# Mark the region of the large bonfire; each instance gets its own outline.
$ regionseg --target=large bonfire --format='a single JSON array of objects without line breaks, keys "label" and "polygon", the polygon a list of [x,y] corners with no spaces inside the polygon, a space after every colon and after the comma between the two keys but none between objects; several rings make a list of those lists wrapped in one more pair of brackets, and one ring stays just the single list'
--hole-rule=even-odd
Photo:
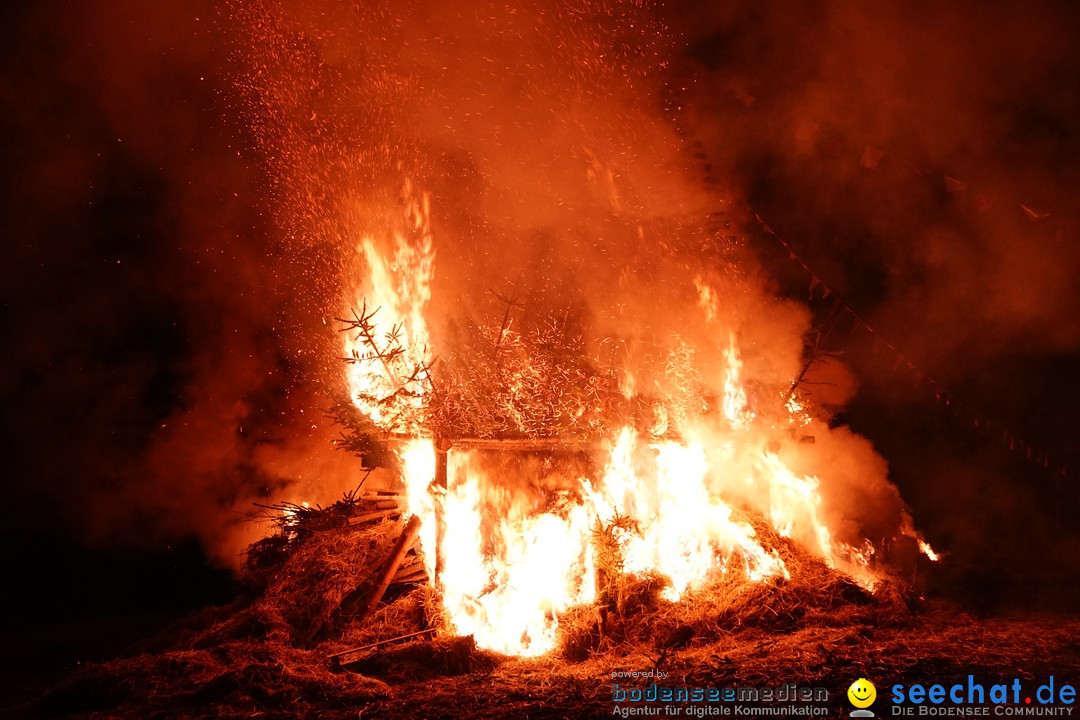
[{"label": "large bonfire", "polygon": [[[791,463],[813,464],[816,434],[828,435],[830,428],[810,411],[794,377],[778,377],[773,386],[746,387],[738,332],[726,325],[720,299],[739,289],[739,277],[688,273],[667,297],[694,299],[682,319],[687,332],[651,335],[647,352],[631,352],[632,339],[611,336],[592,339],[582,319],[504,297],[505,311],[490,325],[478,323],[435,347],[425,314],[432,294],[437,243],[431,229],[431,198],[404,181],[401,211],[384,238],[361,237],[357,248],[367,271],[344,329],[348,388],[357,414],[352,416],[350,446],[364,455],[386,445],[396,458],[410,513],[421,522],[420,545],[427,580],[437,592],[454,634],[473,636],[480,647],[512,655],[538,655],[555,648],[560,617],[574,607],[608,600],[628,578],[654,578],[662,599],[673,603],[731,573],[749,583],[776,583],[792,579],[778,548],[761,543],[754,521],[791,540],[869,592],[889,570],[877,558],[908,542],[935,560],[931,547],[915,535],[910,517],[901,508],[890,536],[866,537],[858,519],[831,512],[823,500],[821,477],[793,469]],[[589,353],[603,347],[608,357]]]},{"label": "large bonfire", "polygon": [[572,1],[472,8],[376,3],[333,14],[317,3],[236,5],[237,26],[245,37],[239,80],[245,111],[273,182],[276,218],[296,258],[328,257],[319,345],[337,320],[342,339],[324,383],[343,397],[334,414],[345,427],[344,446],[384,469],[384,485],[404,498],[399,522],[419,526],[419,545],[404,562],[436,595],[450,634],[473,637],[480,647],[512,655],[540,656],[557,646],[561,619],[583,607],[622,606],[630,584],[648,582],[661,602],[676,603],[719,582],[774,588],[796,579],[787,547],[795,547],[868,593],[896,566],[911,566],[922,543],[881,459],[865,440],[833,421],[855,382],[836,360],[806,349],[813,329],[808,310],[774,290],[750,249],[735,194],[696,174],[704,153],[678,130],[680,77],[669,67],[678,41],[652,7]]}]

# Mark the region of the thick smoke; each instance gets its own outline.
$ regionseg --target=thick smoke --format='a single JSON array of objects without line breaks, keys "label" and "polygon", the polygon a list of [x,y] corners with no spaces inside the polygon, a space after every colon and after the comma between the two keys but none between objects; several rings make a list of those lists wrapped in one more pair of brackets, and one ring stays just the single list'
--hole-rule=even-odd
[{"label": "thick smoke", "polygon": [[320,411],[330,400],[319,392],[300,338],[324,331],[319,313],[289,313],[290,303],[305,304],[319,291],[310,274],[294,273],[264,219],[264,178],[241,123],[227,124],[229,38],[222,35],[210,4],[122,2],[75,7],[54,2],[10,10],[4,24],[5,176],[3,196],[7,243],[2,286],[5,351],[2,379],[5,476],[12,502],[25,509],[13,515],[8,529],[29,528],[43,534],[67,532],[93,544],[159,546],[196,533],[223,562],[236,562],[239,549],[261,528],[247,520],[254,500],[279,501],[286,485],[295,500],[324,496],[358,480],[353,464],[329,443],[335,434]]},{"label": "thick smoke", "polygon": [[[1059,474],[1060,465],[1075,465],[1075,441],[1063,421],[1078,398],[1067,380],[1080,348],[1076,278],[1080,262],[1075,243],[1078,134],[1076,31],[1080,17],[1068,3],[786,3],[780,6],[737,1],[672,15],[690,43],[688,113],[718,172],[745,190],[750,201],[828,284],[924,372],[998,425],[974,434],[972,417],[913,388],[910,376],[892,371],[893,358],[873,354],[844,327],[831,338],[830,348],[857,359],[862,388],[851,417],[891,461],[897,479],[931,536],[954,553],[947,567],[974,570],[982,597],[992,596],[1005,576],[1058,571],[1071,553],[1062,530],[1077,527],[1057,509],[1076,506],[1074,483]],[[1006,451],[1015,433],[1052,454],[1050,472],[1034,470]]]},{"label": "thick smoke", "polygon": [[[4,266],[4,326],[16,350],[3,377],[11,468],[20,497],[52,498],[67,522],[98,540],[158,539],[197,532],[221,557],[231,557],[254,528],[241,519],[254,500],[327,500],[358,481],[356,466],[329,444],[334,432],[320,412],[343,385],[336,322],[365,273],[357,246],[365,235],[385,243],[406,179],[431,196],[437,271],[431,309],[435,344],[453,321],[493,322],[503,307],[494,294],[521,299],[526,313],[578,312],[592,333],[626,338],[631,368],[667,337],[704,332],[695,276],[719,293],[720,327],[739,336],[748,382],[774,388],[798,373],[811,316],[803,306],[785,301],[752,254],[704,229],[704,216],[733,206],[734,194],[708,190],[673,121],[678,114],[704,139],[716,173],[777,214],[769,223],[798,231],[795,241],[837,291],[867,303],[867,316],[946,383],[970,383],[985,363],[1022,341],[1029,352],[1074,351],[1078,329],[1069,230],[1058,218],[1071,208],[1073,99],[1053,91],[1077,66],[1064,61],[1071,26],[1048,11],[980,5],[979,18],[927,4],[916,12],[848,5],[728,3],[668,10],[597,3],[337,3],[236,3],[224,11],[193,3],[111,3],[86,9],[46,6],[11,18],[4,89],[12,108],[7,199],[15,261]],[[790,451],[810,470],[836,469],[823,493],[841,525],[897,516],[901,505],[882,461],[861,437],[821,426],[816,443]],[[850,400],[856,383],[842,364],[815,367],[818,402],[838,411]],[[1049,223],[994,211],[957,222],[957,203],[1003,205],[1015,201],[1054,215]],[[953,194],[928,186],[906,163],[926,172],[962,175],[972,190]],[[867,144],[887,150],[874,181],[865,185],[857,156]],[[941,496],[910,487],[930,504]]]},{"label": "thick smoke", "polygon": [[[891,329],[895,338],[948,381],[959,379],[1021,342],[1032,352],[1072,351],[1080,342],[1075,273],[1080,258],[1065,238],[1073,232],[1071,211],[1075,210],[1077,86],[1074,40],[1078,17],[1056,3],[968,5],[835,3],[763,7],[750,3],[724,3],[697,16],[691,41],[699,71],[693,99],[701,129],[710,136],[710,154],[762,204],[788,207],[773,222],[803,228],[788,217],[804,213],[822,223],[812,236],[791,237],[818,263],[836,289],[872,297],[873,320]],[[875,169],[859,165],[866,146],[885,152]],[[873,271],[876,289],[854,275]],[[1048,218],[1039,222],[1023,211],[1021,204]]]},{"label": "thick smoke", "polygon": [[[520,302],[511,319],[575,316],[575,327],[591,338],[618,340],[627,382],[648,394],[679,395],[683,376],[672,378],[668,353],[693,352],[693,378],[721,397],[730,337],[742,350],[743,375],[763,413],[781,414],[781,393],[800,372],[809,316],[803,306],[780,300],[753,255],[725,233],[706,229],[709,213],[722,213],[720,222],[738,223],[733,194],[709,189],[676,124],[682,76],[669,69],[680,52],[678,35],[647,8],[589,3],[529,3],[512,9],[498,4],[368,4],[344,13],[315,2],[244,4],[235,18],[244,41],[242,82],[246,115],[266,157],[277,196],[276,218],[284,234],[343,261],[337,281],[341,303],[349,303],[369,275],[356,248],[367,237],[383,243],[384,256],[393,254],[388,229],[400,225],[402,188],[429,194],[436,253],[436,270],[429,316],[436,354],[449,329],[465,322],[497,325],[508,297]],[[840,540],[856,544],[866,532],[876,539],[897,536],[904,508],[882,462],[864,439],[820,423],[806,431],[819,443],[782,449],[807,474],[823,475],[827,515]],[[821,404],[836,410],[850,398],[854,384],[850,375],[837,364],[815,368]],[[753,445],[744,460],[751,465],[765,448]]]}]

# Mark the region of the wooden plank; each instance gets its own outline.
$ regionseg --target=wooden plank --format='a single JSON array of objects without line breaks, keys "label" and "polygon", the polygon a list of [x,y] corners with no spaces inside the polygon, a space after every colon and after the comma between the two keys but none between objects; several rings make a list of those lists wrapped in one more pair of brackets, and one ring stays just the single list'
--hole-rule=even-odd
[{"label": "wooden plank", "polygon": [[373,592],[361,614],[361,619],[371,614],[377,606],[398,570],[407,552],[418,536],[421,524],[420,518],[413,514],[407,523],[401,535],[396,542],[389,559],[380,575]]},{"label": "wooden plank", "polygon": [[[590,439],[578,437],[509,438],[448,437],[438,439],[436,443],[452,449],[484,449],[514,451],[560,450],[571,451],[609,452],[615,438]],[[387,442],[398,443],[410,442],[418,438],[405,435],[392,434],[386,436]]]},{"label": "wooden plank", "polygon": [[343,665],[347,664],[353,660],[351,656],[388,644],[422,636],[435,633],[434,627],[429,629],[416,632],[379,641],[366,645],[356,647],[328,655],[329,659],[337,661],[339,665]]},{"label": "wooden plank", "polygon": [[426,580],[427,574],[423,568],[421,568],[404,575],[400,573],[392,579],[391,584],[402,584]]},{"label": "wooden plank", "polygon": [[[444,569],[443,542],[446,532],[444,510],[446,492],[439,494],[440,499],[436,501],[434,510],[436,527],[435,531],[434,564],[434,583],[436,588],[441,588],[440,579]],[[435,469],[434,482],[436,486],[444,491],[448,488],[448,456],[449,444],[445,441],[440,439],[435,442]]]},{"label": "wooden plank", "polygon": [[352,526],[379,521],[395,516],[403,514],[399,507],[394,509],[377,511],[362,514],[354,516],[348,519],[348,524]]}]

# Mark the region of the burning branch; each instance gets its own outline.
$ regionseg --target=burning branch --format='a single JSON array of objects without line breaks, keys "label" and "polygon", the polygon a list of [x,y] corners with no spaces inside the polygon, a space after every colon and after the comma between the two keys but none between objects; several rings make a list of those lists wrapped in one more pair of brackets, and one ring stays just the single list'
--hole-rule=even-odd
[{"label": "burning branch", "polygon": [[506,305],[506,307],[494,346],[492,355],[497,358],[499,349],[505,336],[505,332],[509,329],[511,311],[516,307],[520,308],[524,306],[517,302],[517,298],[507,298],[492,291],[492,294]]},{"label": "burning branch", "polygon": [[364,524],[372,520],[401,514],[400,502],[401,496],[389,491],[360,492],[369,475],[370,470],[355,488],[344,493],[341,499],[326,507],[304,503],[283,502],[274,504],[255,504],[278,529],[279,535],[289,541],[297,539],[308,533],[324,530]]},{"label": "burning branch", "polygon": [[362,382],[354,394],[354,402],[367,410],[370,419],[383,429],[414,430],[422,423],[425,399],[432,395],[431,368],[425,361],[415,359],[420,353],[411,352],[404,342],[401,323],[394,325],[380,337],[374,317],[380,308],[369,310],[365,299],[360,312],[352,311],[353,319],[337,318],[343,325],[340,332],[354,332],[357,345],[345,359],[347,364],[360,366]]},{"label": "burning branch", "polygon": [[524,306],[516,300],[496,295],[505,305],[499,325],[460,325],[447,347],[447,355],[439,370],[440,397],[429,405],[428,425],[434,436],[450,438],[485,438],[512,439],[565,437],[585,438],[605,436],[616,418],[625,417],[625,400],[618,391],[616,378],[586,354],[584,339],[573,316],[526,318],[511,323],[512,308]]}]

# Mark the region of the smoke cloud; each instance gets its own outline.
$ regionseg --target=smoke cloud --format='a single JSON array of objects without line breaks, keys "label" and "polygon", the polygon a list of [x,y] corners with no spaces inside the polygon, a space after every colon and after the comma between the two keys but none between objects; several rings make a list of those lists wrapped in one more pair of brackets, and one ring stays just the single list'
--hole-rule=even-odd
[{"label": "smoke cloud", "polygon": [[241,125],[227,122],[229,39],[220,33],[211,4],[122,2],[74,7],[56,2],[6,10],[3,90],[7,107],[3,202],[9,241],[2,269],[2,315],[6,347],[0,391],[3,397],[4,476],[13,502],[26,509],[12,518],[12,528],[23,526],[42,532],[69,533],[98,546],[163,545],[196,533],[222,562],[235,563],[239,549],[261,529],[247,520],[255,500],[278,501],[286,486],[297,500],[322,498],[358,481],[357,470],[329,442],[335,434],[319,410],[330,403],[313,380],[302,337],[323,316],[288,313],[289,304],[319,291],[308,275],[287,273],[279,241],[268,229],[261,191],[266,182]]},{"label": "smoke cloud", "polygon": [[[1073,37],[1078,18],[1056,3],[1038,3],[1019,9],[1011,3],[991,3],[981,7],[889,4],[868,7],[837,1],[761,9],[746,3],[728,3],[695,17],[695,54],[701,72],[693,101],[702,130],[711,136],[710,153],[760,203],[776,209],[772,224],[793,228],[791,239],[813,259],[837,290],[867,298],[877,320],[925,363],[956,380],[1022,341],[1034,352],[1073,350],[1079,341],[1074,276],[1078,257],[1065,238],[1073,232],[1077,108],[1074,94],[1064,90],[1077,84]],[[859,164],[867,147],[885,153],[872,170]],[[818,226],[809,237],[794,216],[810,216]],[[1048,218],[1037,222],[1020,205]]]},{"label": "smoke cloud", "polygon": [[[1048,450],[1057,464],[1074,465],[1076,444],[1062,423],[1077,395],[1063,380],[1075,364],[1079,344],[1075,278],[1080,262],[1075,245],[1077,136],[1076,9],[1063,3],[912,4],[800,3],[771,6],[738,2],[712,6],[673,19],[689,40],[687,113],[716,170],[745,191],[750,202],[830,287],[927,374],[997,424],[992,434],[970,433],[972,421],[913,389],[910,379],[842,328],[827,344],[855,362],[862,387],[846,418],[875,440],[925,528],[954,553],[948,567],[981,574],[975,593],[993,597],[1004,575],[1055,574],[1075,556],[1075,523],[1061,519],[1054,507],[1075,507],[1078,499],[1070,479],[1025,465],[999,446],[1015,433]],[[806,296],[806,278],[796,269],[788,290]],[[995,557],[998,576],[976,570]],[[786,252],[772,251],[782,277]],[[825,329],[831,320],[819,311],[818,327]]]},{"label": "smoke cloud", "polygon": [[[685,124],[704,141],[712,172],[746,195],[829,283],[940,381],[985,397],[984,369],[1007,355],[1073,354],[1080,339],[1070,216],[1075,184],[1075,95],[1057,90],[1076,81],[1070,46],[1076,18],[1048,3],[1021,12],[1005,3],[979,4],[979,14],[930,4],[865,7],[854,3],[725,3],[666,9],[593,3],[339,3],[313,0],[295,3],[115,3],[11,10],[4,90],[12,114],[5,199],[14,262],[5,264],[2,325],[14,348],[2,380],[10,473],[18,497],[41,501],[96,541],[160,541],[194,532],[226,560],[258,530],[242,518],[256,500],[329,500],[360,480],[354,461],[331,448],[334,431],[320,411],[344,385],[336,318],[354,298],[364,273],[361,240],[388,243],[406,180],[430,196],[437,268],[431,308],[435,346],[455,321],[491,322],[504,307],[494,294],[517,298],[537,314],[572,308],[595,336],[626,338],[630,369],[667,337],[703,333],[700,284],[716,292],[717,327],[737,334],[749,384],[778,388],[801,370],[803,338],[817,320],[750,248],[705,228],[704,217],[722,210],[737,226],[736,193],[706,185],[677,128]],[[809,470],[833,467],[835,480],[822,492],[838,525],[887,534],[903,508],[881,457],[847,428],[820,426],[816,443],[790,451]],[[858,368],[862,388],[842,362],[814,367],[816,402],[841,414],[850,401],[904,405],[886,377]],[[956,467],[956,450],[937,444],[930,467],[900,460],[904,497],[933,506],[950,498],[911,479],[920,469]],[[939,538],[965,537],[972,554],[986,548],[975,529],[953,531],[949,513],[929,510]],[[1013,384],[997,408],[1020,415],[1032,386]],[[884,151],[874,171],[858,164],[867,145]],[[993,471],[1000,499],[1013,492],[1005,472]],[[722,368],[722,358],[705,356],[703,371]]]}]

